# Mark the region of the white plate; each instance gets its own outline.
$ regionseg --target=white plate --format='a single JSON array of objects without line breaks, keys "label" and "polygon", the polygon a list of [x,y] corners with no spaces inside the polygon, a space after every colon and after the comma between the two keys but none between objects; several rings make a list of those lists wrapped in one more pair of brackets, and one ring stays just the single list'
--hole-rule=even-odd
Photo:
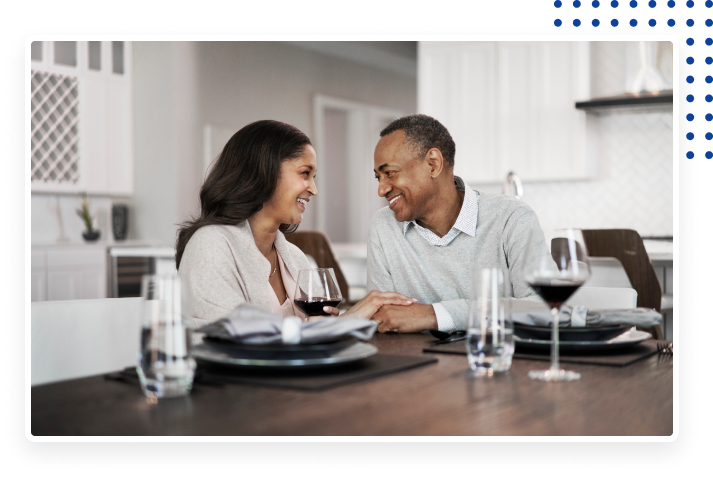
[{"label": "white plate", "polygon": [[[632,329],[620,335],[605,341],[559,341],[559,349],[563,351],[581,351],[610,350],[624,348],[637,344],[651,338],[652,334],[631,328]],[[550,349],[552,344],[551,340],[545,340],[523,339],[515,335],[514,339],[517,347],[540,349]]]},{"label": "white plate", "polygon": [[378,350],[374,345],[359,342],[353,345],[331,353],[327,352],[307,353],[301,358],[297,358],[294,353],[275,353],[271,356],[263,354],[256,355],[249,352],[228,352],[223,349],[214,348],[204,344],[197,345],[192,350],[192,357],[198,361],[203,361],[211,363],[244,367],[277,368],[293,368],[320,367],[343,364],[364,359],[376,354]]}]

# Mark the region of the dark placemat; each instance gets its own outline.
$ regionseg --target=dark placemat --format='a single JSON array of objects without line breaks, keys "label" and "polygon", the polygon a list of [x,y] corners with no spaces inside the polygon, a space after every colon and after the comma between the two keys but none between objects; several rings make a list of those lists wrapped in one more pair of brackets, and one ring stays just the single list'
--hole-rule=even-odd
[{"label": "dark placemat", "polygon": [[[657,343],[665,341],[649,340],[626,348],[609,351],[567,352],[560,351],[560,362],[570,363],[615,366],[625,366],[655,354],[658,352]],[[423,350],[424,352],[466,355],[465,340],[432,346]],[[518,351],[516,346],[516,350],[512,358],[548,361],[551,359],[549,350],[539,352],[534,350]]]},{"label": "dark placemat", "polygon": [[[255,369],[243,369],[233,366],[199,364],[193,385],[220,385],[228,383],[246,384],[312,391],[320,391],[343,385],[354,383],[438,362],[436,358],[417,356],[407,356],[383,354],[377,354],[363,360],[338,366],[313,369],[293,369],[287,370]],[[139,383],[134,368],[128,368],[122,372],[106,375],[107,379],[113,379]]]}]

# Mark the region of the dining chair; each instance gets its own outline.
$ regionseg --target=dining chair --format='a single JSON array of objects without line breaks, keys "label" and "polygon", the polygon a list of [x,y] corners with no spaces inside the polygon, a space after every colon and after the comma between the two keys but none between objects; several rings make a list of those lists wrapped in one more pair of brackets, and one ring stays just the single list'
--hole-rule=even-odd
[{"label": "dining chair", "polygon": [[314,259],[319,268],[332,268],[338,283],[345,304],[351,304],[349,296],[349,287],[347,282],[337,260],[328,238],[324,233],[317,231],[297,231],[293,233],[285,234],[285,238],[291,243],[298,247],[302,252]]},{"label": "dining chair", "polygon": [[[582,231],[588,252],[590,257],[613,257],[619,260],[624,268],[632,286],[638,292],[637,307],[651,308],[660,311],[662,307],[662,297],[661,288],[654,269],[641,237],[635,230],[627,229],[591,229]],[[660,339],[662,335],[661,328],[657,326],[650,330],[655,339]]]},{"label": "dining chair", "polygon": [[567,301],[567,305],[572,306],[583,306],[593,310],[600,309],[632,309],[637,307],[637,301],[638,293],[632,288],[598,287],[589,287],[583,286],[576,291]]},{"label": "dining chair", "polygon": [[116,298],[85,300],[74,300],[35,302],[31,303],[31,386],[101,374],[117,371],[136,364],[139,352],[141,304],[143,300],[139,298]]}]

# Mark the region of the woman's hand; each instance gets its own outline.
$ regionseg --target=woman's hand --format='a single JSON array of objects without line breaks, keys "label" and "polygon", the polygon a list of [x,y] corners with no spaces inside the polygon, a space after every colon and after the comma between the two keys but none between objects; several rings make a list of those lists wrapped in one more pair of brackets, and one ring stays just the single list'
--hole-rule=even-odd
[{"label": "woman's hand", "polygon": [[376,312],[384,305],[400,305],[407,306],[418,301],[416,299],[410,298],[396,292],[382,292],[377,290],[373,290],[348,310],[343,316],[356,316],[367,319],[371,319]]},{"label": "woman's hand", "polygon": [[325,315],[313,316],[307,316],[302,320],[306,322],[308,321],[317,320],[325,317],[326,316],[339,316],[340,312],[339,308],[335,307],[325,306],[323,308]]}]

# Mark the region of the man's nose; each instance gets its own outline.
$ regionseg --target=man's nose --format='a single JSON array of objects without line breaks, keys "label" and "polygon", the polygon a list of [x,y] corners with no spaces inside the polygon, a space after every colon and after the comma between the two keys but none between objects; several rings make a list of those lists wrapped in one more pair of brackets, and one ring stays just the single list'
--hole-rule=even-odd
[{"label": "man's nose", "polygon": [[391,189],[391,188],[386,181],[381,181],[380,179],[378,189],[378,195],[381,197],[385,197],[385,196]]}]

